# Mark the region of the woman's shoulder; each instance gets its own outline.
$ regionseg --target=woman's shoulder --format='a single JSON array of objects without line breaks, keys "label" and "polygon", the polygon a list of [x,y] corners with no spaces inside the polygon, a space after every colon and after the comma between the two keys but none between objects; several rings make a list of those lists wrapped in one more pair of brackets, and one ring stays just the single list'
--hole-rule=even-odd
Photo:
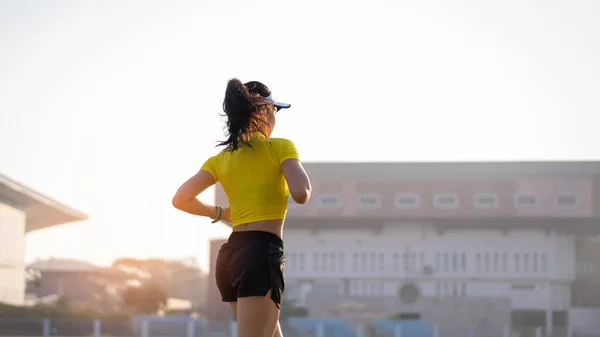
[{"label": "woman's shoulder", "polygon": [[292,140],[285,138],[270,138],[271,143],[276,145],[285,146],[295,146],[294,142]]}]

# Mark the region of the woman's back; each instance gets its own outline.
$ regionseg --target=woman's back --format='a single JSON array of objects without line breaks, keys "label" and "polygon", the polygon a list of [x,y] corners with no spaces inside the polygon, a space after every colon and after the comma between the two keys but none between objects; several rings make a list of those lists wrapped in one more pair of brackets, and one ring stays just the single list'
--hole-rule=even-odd
[{"label": "woman's back", "polygon": [[232,226],[234,227],[244,224],[266,220],[282,220],[286,218],[289,189],[281,165],[285,160],[291,159],[300,160],[294,143],[289,140],[281,138],[268,138],[260,133],[254,133],[250,141],[250,146],[244,145],[234,151],[224,150],[207,160],[201,169],[210,173],[216,181],[220,182],[229,200],[231,211]]}]

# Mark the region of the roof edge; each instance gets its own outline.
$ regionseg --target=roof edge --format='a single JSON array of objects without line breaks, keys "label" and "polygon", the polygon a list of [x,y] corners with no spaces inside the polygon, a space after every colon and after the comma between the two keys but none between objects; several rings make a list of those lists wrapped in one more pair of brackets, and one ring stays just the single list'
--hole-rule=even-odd
[{"label": "roof edge", "polygon": [[14,180],[1,173],[0,174],[0,185],[4,185],[16,192],[26,197],[46,205],[57,210],[66,214],[75,219],[71,221],[79,221],[86,220],[90,217],[88,215],[53,199],[38,192]]}]

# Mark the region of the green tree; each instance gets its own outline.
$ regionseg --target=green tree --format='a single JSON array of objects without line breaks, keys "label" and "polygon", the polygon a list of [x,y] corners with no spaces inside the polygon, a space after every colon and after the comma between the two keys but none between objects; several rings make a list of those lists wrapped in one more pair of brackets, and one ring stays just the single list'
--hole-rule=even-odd
[{"label": "green tree", "polygon": [[122,295],[124,305],[132,310],[137,314],[154,314],[161,310],[166,308],[167,304],[167,295],[163,288],[159,285],[152,283],[148,283],[137,286],[130,286],[126,288]]}]

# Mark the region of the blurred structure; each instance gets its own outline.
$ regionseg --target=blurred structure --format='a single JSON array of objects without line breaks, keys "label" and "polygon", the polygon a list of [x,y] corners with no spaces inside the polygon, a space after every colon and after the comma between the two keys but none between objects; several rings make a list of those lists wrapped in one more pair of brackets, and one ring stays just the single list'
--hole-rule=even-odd
[{"label": "blurred structure", "polygon": [[[410,317],[438,325],[446,331],[462,326],[470,331],[488,326],[541,326],[549,332],[556,326],[566,326],[570,321],[579,324],[599,324],[589,319],[600,305],[596,266],[600,244],[595,238],[600,232],[600,162],[524,162],[474,163],[306,163],[305,167],[313,182],[313,194],[310,202],[302,207],[291,200],[285,232],[286,266],[286,299],[308,309],[310,317],[335,317],[348,320],[366,318],[383,320],[393,317]],[[224,204],[228,201],[219,186],[216,190],[217,203]],[[209,295],[209,307],[219,304],[218,293]],[[222,241],[211,244],[212,263]]]},{"label": "blurred structure", "polygon": [[108,267],[100,267],[87,262],[64,259],[48,259],[50,260],[37,261],[27,266],[27,270],[36,272],[37,278],[27,283],[26,290],[28,304],[34,305],[38,303],[54,303],[62,297],[67,298],[69,307],[86,308],[92,309],[98,312],[117,312],[122,309],[122,300],[121,295],[128,279],[128,275],[116,269]]},{"label": "blurred structure", "polygon": [[0,302],[15,305],[23,305],[25,298],[25,234],[35,230],[86,219],[86,215],[47,197],[0,174]]}]

